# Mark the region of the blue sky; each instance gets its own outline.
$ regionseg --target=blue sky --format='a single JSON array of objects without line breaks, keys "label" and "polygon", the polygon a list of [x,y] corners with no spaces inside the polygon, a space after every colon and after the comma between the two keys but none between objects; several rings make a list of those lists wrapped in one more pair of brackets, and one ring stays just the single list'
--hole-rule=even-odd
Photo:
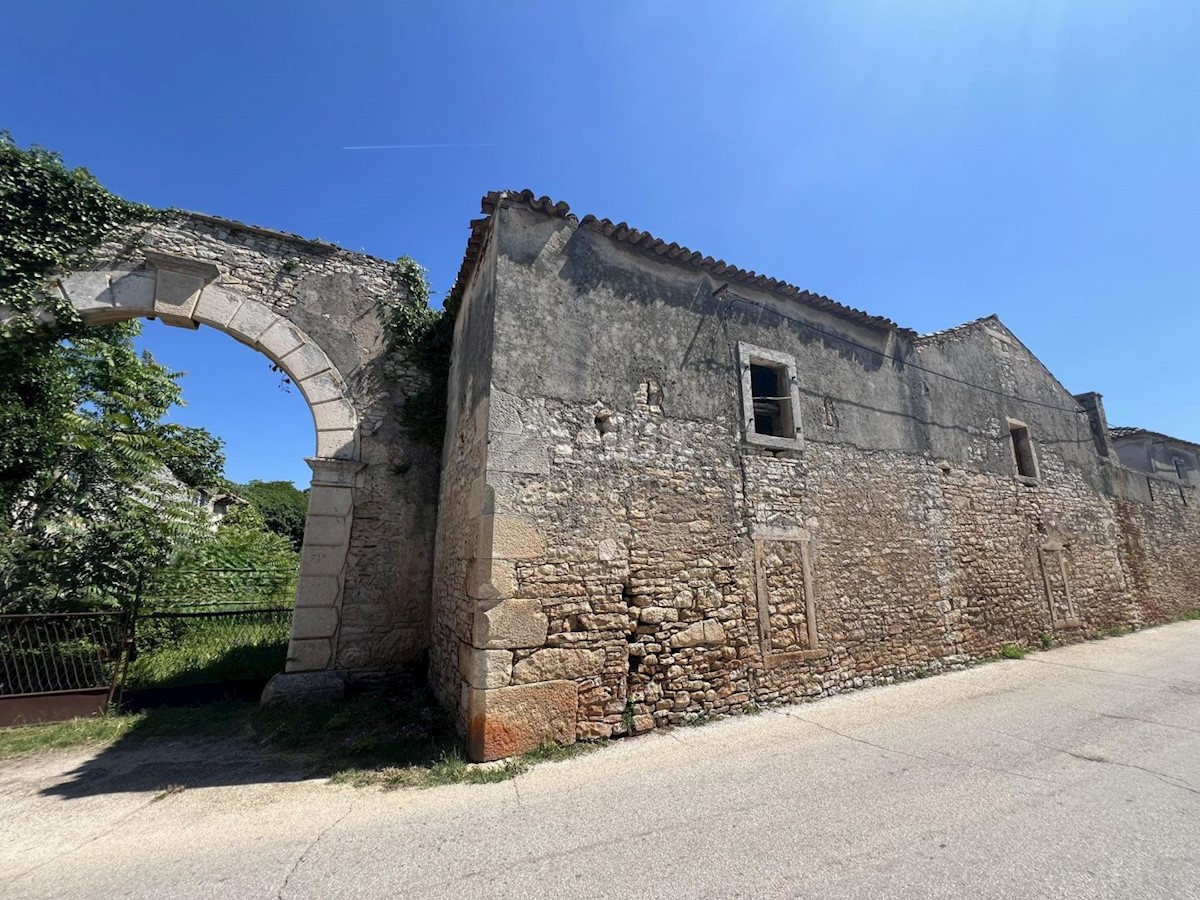
[{"label": "blue sky", "polygon": [[[996,312],[1072,391],[1102,391],[1112,424],[1136,424],[1200,441],[1200,403],[1192,367],[1200,324],[1197,212],[1200,208],[1200,5],[1191,0],[791,0],[784,2],[437,3],[369,2],[43,3],[7,7],[0,42],[0,122],[21,144],[40,143],[91,169],[112,190],[145,203],[199,210],[325,239],[387,258],[411,254],[430,268],[436,290],[451,285],[482,193],[499,187],[524,187],[827,295],[925,332]],[[227,439],[231,476],[306,479],[313,427],[299,396],[282,392],[263,360],[223,335],[155,327],[147,328],[146,343],[169,365],[188,372],[182,421],[204,425]],[[344,146],[452,143],[430,149],[353,151]]]}]

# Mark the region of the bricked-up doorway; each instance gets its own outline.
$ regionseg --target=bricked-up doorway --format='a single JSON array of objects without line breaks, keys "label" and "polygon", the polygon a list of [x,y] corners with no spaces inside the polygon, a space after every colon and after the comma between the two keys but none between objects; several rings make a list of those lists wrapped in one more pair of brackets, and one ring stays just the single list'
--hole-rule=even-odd
[{"label": "bricked-up doorway", "polygon": [[63,273],[47,286],[67,298],[88,325],[145,317],[186,329],[209,326],[262,353],[291,380],[313,414],[315,441],[309,462],[312,478],[286,668],[269,692],[330,693],[352,677],[410,671],[420,665],[430,642],[430,598],[437,510],[439,455],[398,413],[413,393],[425,389],[429,376],[422,364],[394,347],[385,328],[388,311],[412,301],[393,263],[319,241],[201,214],[180,212],[113,232],[95,252],[86,270]]}]

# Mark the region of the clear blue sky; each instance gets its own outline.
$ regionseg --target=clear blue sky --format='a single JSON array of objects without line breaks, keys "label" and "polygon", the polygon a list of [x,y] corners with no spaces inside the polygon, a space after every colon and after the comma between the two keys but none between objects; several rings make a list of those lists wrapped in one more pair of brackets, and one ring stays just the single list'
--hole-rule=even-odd
[{"label": "clear blue sky", "polygon": [[[66,3],[46,0],[6,6],[0,42],[0,123],[22,144],[38,142],[93,170],[109,188],[139,201],[204,211],[318,237],[387,258],[410,254],[429,266],[437,290],[452,284],[481,195],[492,188],[527,187],[752,269],[774,275],[925,332],[996,312],[1073,391],[1100,390],[1113,424],[1136,424],[1200,441],[1194,362],[1200,325],[1200,4],[1192,0],[791,0],[784,2],[437,3],[359,2]],[[227,337],[153,327],[146,341],[168,364],[187,371],[185,421],[202,423],[228,440],[231,477],[308,478],[300,458],[312,450],[311,423],[297,394],[283,394],[265,364]],[[347,145],[454,144],[430,149],[353,151]]]}]

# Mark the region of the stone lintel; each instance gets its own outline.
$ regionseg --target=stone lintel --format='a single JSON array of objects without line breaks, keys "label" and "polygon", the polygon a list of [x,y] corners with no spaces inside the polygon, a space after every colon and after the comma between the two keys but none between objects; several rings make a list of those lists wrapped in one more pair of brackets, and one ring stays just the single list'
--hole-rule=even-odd
[{"label": "stone lintel", "polygon": [[145,250],[144,255],[148,266],[163,271],[169,271],[193,276],[201,279],[205,282],[215,281],[221,274],[220,269],[213,263],[176,256],[152,250]]}]

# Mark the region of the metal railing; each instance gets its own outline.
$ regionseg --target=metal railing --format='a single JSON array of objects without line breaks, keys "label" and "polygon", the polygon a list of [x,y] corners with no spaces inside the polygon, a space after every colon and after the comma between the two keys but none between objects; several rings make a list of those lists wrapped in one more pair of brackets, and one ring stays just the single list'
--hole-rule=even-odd
[{"label": "metal railing", "polygon": [[0,615],[0,695],[33,694],[111,688],[119,671],[128,632],[129,616],[123,612],[69,613],[18,615]]},{"label": "metal railing", "polygon": [[123,691],[263,681],[284,668],[297,572],[291,570],[195,569],[162,571],[146,578],[127,609],[109,611],[0,615],[0,699],[106,689],[110,699]]}]

